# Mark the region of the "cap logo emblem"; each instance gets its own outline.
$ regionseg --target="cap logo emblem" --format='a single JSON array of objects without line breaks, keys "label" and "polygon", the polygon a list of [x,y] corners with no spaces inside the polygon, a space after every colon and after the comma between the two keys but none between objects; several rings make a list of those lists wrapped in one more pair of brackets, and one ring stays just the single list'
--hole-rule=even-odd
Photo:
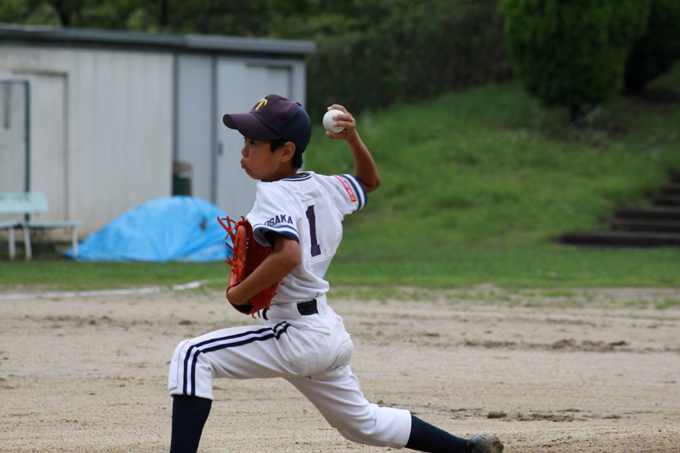
[{"label": "cap logo emblem", "polygon": [[255,109],[255,110],[259,110],[260,107],[264,105],[267,105],[268,102],[269,101],[263,98],[258,103]]}]

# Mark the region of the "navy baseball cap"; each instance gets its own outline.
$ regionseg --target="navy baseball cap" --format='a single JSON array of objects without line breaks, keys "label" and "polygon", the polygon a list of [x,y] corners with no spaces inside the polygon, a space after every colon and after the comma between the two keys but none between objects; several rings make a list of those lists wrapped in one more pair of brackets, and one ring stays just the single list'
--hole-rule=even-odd
[{"label": "navy baseball cap", "polygon": [[299,103],[278,95],[270,94],[256,103],[249,113],[231,114],[224,114],[223,119],[224,124],[229,128],[238,130],[245,137],[253,140],[264,141],[269,141],[281,139],[292,142],[300,151],[305,151],[311,137],[312,125],[309,116]]}]

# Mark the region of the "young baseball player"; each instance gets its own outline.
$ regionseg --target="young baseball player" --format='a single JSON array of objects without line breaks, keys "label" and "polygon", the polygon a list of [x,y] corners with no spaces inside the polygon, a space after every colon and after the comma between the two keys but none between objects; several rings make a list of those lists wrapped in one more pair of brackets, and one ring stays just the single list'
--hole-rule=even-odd
[{"label": "young baseball player", "polygon": [[171,453],[196,452],[213,397],[212,378],[246,379],[279,377],[288,381],[313,403],[329,423],[349,440],[368,445],[447,453],[500,453],[504,448],[496,437],[480,436],[464,439],[453,436],[413,416],[406,410],[378,406],[366,400],[349,366],[353,345],[340,317],[328,306],[326,296],[330,286],[323,277],[341,241],[343,217],[366,206],[366,194],[380,186],[380,176],[371,155],[357,133],[355,119],[343,106],[331,106],[345,113],[334,116],[335,125],[344,128],[340,133],[326,132],[329,138],[347,141],[355,163],[355,174],[324,176],[310,171],[298,172],[311,135],[311,121],[300,104],[277,95],[270,95],[259,101],[249,113],[224,115],[226,127],[237,130],[245,137],[240,164],[250,177],[258,180],[256,202],[247,217],[257,241],[273,250],[252,274],[227,291],[227,299],[236,307],[248,312],[249,300],[262,290],[281,280],[270,307],[259,312],[263,325],[227,328],[181,342],[175,350],[169,373],[169,391],[173,398]]}]

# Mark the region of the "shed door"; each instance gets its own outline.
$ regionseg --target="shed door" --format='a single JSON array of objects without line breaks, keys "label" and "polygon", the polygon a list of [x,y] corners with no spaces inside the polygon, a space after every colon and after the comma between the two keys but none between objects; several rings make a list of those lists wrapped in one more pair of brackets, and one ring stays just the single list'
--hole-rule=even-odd
[{"label": "shed door", "polygon": [[28,82],[5,80],[0,79],[0,192],[23,192],[26,188],[26,163],[28,150],[27,143],[28,128],[26,122]]},{"label": "shed door", "polygon": [[[23,191],[27,189],[45,194],[50,212],[42,215],[38,220],[63,220],[68,217],[67,189],[66,118],[66,76],[58,73],[35,71],[16,71],[20,76],[28,80],[30,88],[30,105],[25,105],[27,84],[0,83],[0,191]],[[26,108],[30,113],[29,123],[30,161],[26,170]]]},{"label": "shed door", "polygon": [[66,76],[57,74],[36,74],[26,73],[31,83],[31,152],[30,185],[31,191],[43,192],[47,198],[49,213],[40,216],[39,220],[49,220],[60,221],[68,219],[67,174],[66,129]]},{"label": "shed door", "polygon": [[219,59],[217,65],[217,102],[218,110],[216,171],[216,204],[232,218],[239,218],[246,215],[253,206],[256,193],[256,181],[252,180],[240,166],[241,151],[243,144],[243,138],[238,131],[228,129],[222,122],[222,116],[227,113],[240,113],[247,112],[262,98],[269,94],[277,94],[290,98],[292,89],[292,72],[290,67],[247,63],[225,59]]}]

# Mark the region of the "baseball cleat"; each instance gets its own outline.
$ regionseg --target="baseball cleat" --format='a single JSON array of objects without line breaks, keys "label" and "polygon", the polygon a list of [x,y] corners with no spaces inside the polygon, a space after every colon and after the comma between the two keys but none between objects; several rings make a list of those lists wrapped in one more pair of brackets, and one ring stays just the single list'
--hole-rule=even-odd
[{"label": "baseball cleat", "polygon": [[478,435],[467,439],[465,447],[465,453],[502,453],[504,448],[504,447],[500,440],[494,436]]}]

